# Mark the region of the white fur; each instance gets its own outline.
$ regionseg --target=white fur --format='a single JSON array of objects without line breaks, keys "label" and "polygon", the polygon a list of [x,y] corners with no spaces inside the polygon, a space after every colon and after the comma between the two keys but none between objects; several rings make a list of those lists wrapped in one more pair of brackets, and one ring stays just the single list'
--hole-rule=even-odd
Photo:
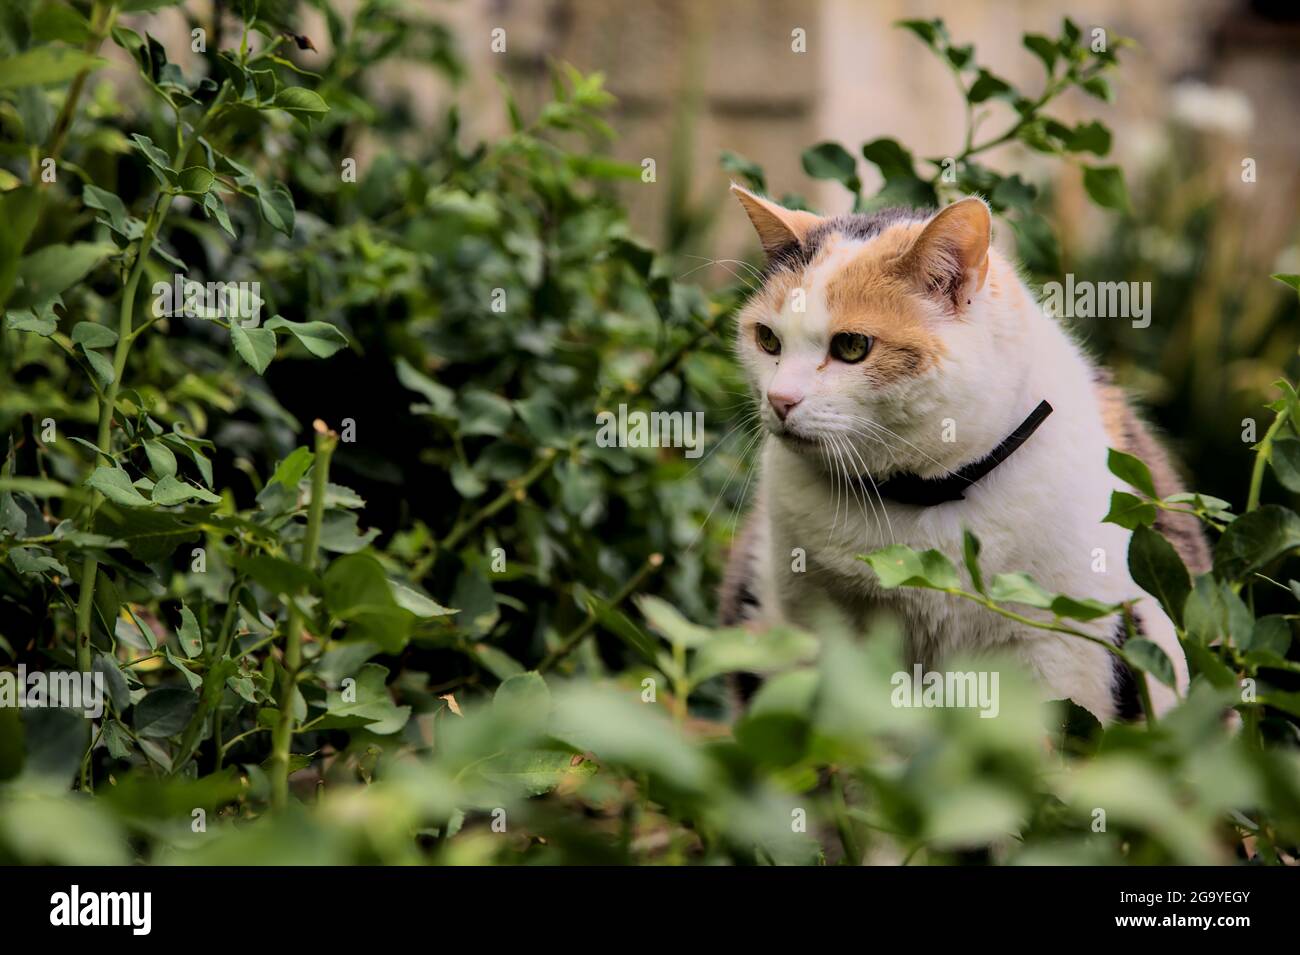
[{"label": "white fur", "polygon": [[[1174,663],[1180,692],[1185,690],[1188,668],[1169,619],[1132,581],[1127,568],[1128,530],[1102,521],[1113,490],[1126,488],[1106,467],[1108,440],[1089,362],[1065,332],[1042,312],[1011,267],[991,254],[1001,296],[970,284],[961,317],[948,316],[936,305],[930,318],[947,348],[937,367],[885,389],[870,384],[861,367],[826,360],[830,334],[825,297],[826,280],[866,243],[842,239],[805,279],[806,309],[758,315],[783,341],[779,357],[764,353],[748,335],[738,347],[769,432],[761,453],[755,562],[764,619],[815,629],[831,621],[863,631],[875,608],[892,608],[903,620],[914,659],[933,669],[954,653],[1002,648],[1023,661],[1054,696],[1068,696],[1104,720],[1114,716],[1114,666],[1107,650],[1074,636],[1054,634],[1015,623],[961,598],[918,588],[882,589],[861,555],[896,542],[917,549],[937,548],[961,566],[963,527],[972,530],[982,544],[981,563],[986,579],[999,572],[1027,571],[1047,591],[1111,602],[1143,597],[1137,608],[1146,636],[1162,647]],[[1045,398],[1055,411],[1018,451],[968,491],[965,500],[922,509],[878,499],[864,474],[883,478],[898,470],[939,477],[983,456],[1004,439]],[[770,387],[804,396],[782,425],[764,396]],[[1117,619],[1069,625],[1109,641],[1115,638]],[[1167,708],[1177,698],[1167,687],[1147,680],[1157,711]],[[787,430],[822,442],[799,446],[779,434]],[[792,571],[795,547],[806,552],[806,572]],[[1093,571],[1101,549],[1106,571]],[[945,423],[956,439],[943,441]]]}]

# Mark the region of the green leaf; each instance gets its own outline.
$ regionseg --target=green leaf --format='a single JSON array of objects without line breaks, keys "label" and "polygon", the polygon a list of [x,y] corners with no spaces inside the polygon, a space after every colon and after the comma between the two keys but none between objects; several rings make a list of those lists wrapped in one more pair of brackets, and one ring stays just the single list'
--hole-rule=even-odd
[{"label": "green leaf", "polygon": [[584,588],[578,592],[577,599],[590,613],[594,613],[598,621],[603,628],[621,639],[647,662],[655,665],[660,646],[655,639],[621,610]]},{"label": "green leaf", "polygon": [[1111,145],[1111,134],[1108,128],[1099,122],[1093,121],[1085,124],[1080,124],[1074,128],[1065,144],[1066,148],[1072,152],[1091,152],[1101,157],[1110,151]]},{"label": "green leaf", "polygon": [[90,350],[81,345],[81,353],[91,367],[93,374],[102,386],[106,387],[114,382],[116,375],[113,364],[107,357],[96,351]]},{"label": "green leaf", "polygon": [[244,328],[237,320],[231,323],[231,337],[237,354],[247,362],[259,375],[263,373],[276,354],[276,340],[274,331],[266,328]]},{"label": "green leaf", "polygon": [[274,595],[293,595],[303,592],[316,592],[320,590],[321,580],[315,573],[290,560],[265,554],[255,554],[250,556],[234,556],[230,559],[237,570]]},{"label": "green leaf", "polygon": [[1056,43],[1045,36],[1038,34],[1026,33],[1023,37],[1023,45],[1037,56],[1043,63],[1048,76],[1051,76],[1058,56]]},{"label": "green leaf", "polygon": [[66,3],[58,2],[46,2],[37,7],[32,16],[31,23],[32,37],[41,42],[61,41],[76,46],[83,46],[91,35],[90,26],[84,15]]},{"label": "green leaf", "polygon": [[171,182],[177,175],[176,171],[171,165],[171,160],[167,153],[156,145],[150,137],[138,133],[131,136],[133,143],[146,159],[150,166],[160,174],[160,182]]},{"label": "green leaf", "polygon": [[492,756],[479,765],[478,770],[487,782],[499,784],[524,796],[538,796],[550,791],[569,779],[590,777],[597,772],[597,764],[569,751],[528,749],[507,752]]},{"label": "green leaf", "polygon": [[499,436],[504,432],[513,417],[513,408],[508,400],[496,394],[475,388],[467,388],[459,393],[459,405],[461,432],[466,435],[480,435]]},{"label": "green leaf", "polygon": [[436,382],[416,369],[404,358],[399,356],[395,363],[396,374],[399,382],[406,388],[424,395],[428,403],[427,409],[440,416],[446,417],[454,414],[455,393],[452,389]]},{"label": "green leaf", "polygon": [[33,576],[40,576],[47,573],[54,573],[66,577],[70,575],[67,567],[55,558],[35,548],[23,547],[11,547],[8,555],[15,569],[20,573]]},{"label": "green leaf", "polygon": [[1278,614],[1261,617],[1256,621],[1248,639],[1241,648],[1251,652],[1271,653],[1280,659],[1285,659],[1292,640],[1291,625],[1285,616]]},{"label": "green leaf", "polygon": [[1108,452],[1108,467],[1111,473],[1151,498],[1158,498],[1151,473],[1144,462],[1130,454],[1111,448]]},{"label": "green leaf", "polygon": [[151,497],[154,503],[166,506],[178,505],[193,500],[198,500],[208,503],[219,503],[222,498],[210,491],[184,482],[171,475],[163,475],[152,488]]},{"label": "green leaf", "polygon": [[174,452],[159,440],[153,439],[144,439],[143,445],[152,470],[157,477],[175,476],[177,468],[177,462]]},{"label": "green leaf", "polygon": [[133,723],[137,735],[152,738],[166,738],[182,732],[188,724],[198,705],[198,697],[193,691],[176,687],[161,687],[153,690],[142,700],[135,705]]},{"label": "green leaf", "polygon": [[1270,275],[1273,279],[1283,283],[1300,293],[1300,274],[1278,273]]},{"label": "green leaf", "polygon": [[57,318],[51,313],[44,315],[38,315],[30,311],[24,312],[13,311],[5,314],[5,329],[14,331],[31,332],[47,338],[53,335],[57,330]]},{"label": "green leaf", "polygon": [[933,549],[922,552],[914,551],[902,545],[893,545],[859,558],[869,564],[878,576],[881,586],[890,589],[901,586],[913,586],[943,590],[956,590],[961,588],[954,565],[943,553]]},{"label": "green leaf", "polygon": [[310,467],[314,459],[314,453],[305,446],[300,446],[284,458],[277,466],[267,484],[278,483],[291,491],[296,493],[298,486]]},{"label": "green leaf", "polygon": [[20,260],[18,272],[20,288],[11,305],[33,305],[47,301],[80,281],[108,256],[117,252],[116,246],[111,243],[50,244]]},{"label": "green leaf", "polygon": [[233,238],[237,237],[231,221],[224,201],[217,192],[209,190],[204,196],[203,206],[205,214],[216,219],[223,230]]},{"label": "green leaf", "polygon": [[1116,166],[1084,167],[1084,186],[1093,202],[1100,206],[1126,212],[1130,207],[1127,191],[1121,170]]},{"label": "green leaf", "polygon": [[661,598],[650,595],[644,595],[635,600],[638,608],[653,628],[663,635],[670,643],[690,649],[701,647],[713,638],[714,631],[690,622],[673,606]]},{"label": "green leaf", "polygon": [[911,19],[896,21],[895,26],[911,31],[933,50],[941,41],[946,42],[947,36],[942,19],[935,19],[930,20]]},{"label": "green leaf", "polygon": [[397,653],[407,644],[416,617],[400,604],[394,595],[382,565],[372,556],[358,553],[340,557],[331,563],[324,576],[325,603],[332,615],[348,624],[347,635],[348,640],[370,640],[380,645],[387,653]]},{"label": "green leaf", "polygon": [[1139,668],[1164,684],[1171,687],[1175,687],[1175,672],[1173,664],[1163,649],[1156,644],[1144,638],[1137,638],[1126,642],[1123,648],[1125,655]]},{"label": "green leaf", "polygon": [[1231,523],[1216,545],[1214,557],[1214,573],[1221,578],[1233,581],[1244,580],[1249,574],[1289,551],[1300,546],[1300,516],[1288,509],[1277,505],[1266,505],[1239,517]]},{"label": "green leaf", "polygon": [[1174,548],[1163,536],[1146,526],[1138,526],[1131,539],[1128,554],[1128,567],[1133,580],[1146,592],[1157,598],[1168,615],[1181,627],[1183,622],[1183,609],[1192,588],[1188,571]]},{"label": "green leaf", "polygon": [[345,678],[341,689],[328,691],[326,715],[316,724],[320,729],[351,728],[363,728],[368,732],[380,735],[391,735],[400,731],[409,719],[412,707],[395,705],[386,684],[389,671],[379,664],[365,663],[353,678]]},{"label": "green leaf", "polygon": [[270,189],[262,188],[258,189],[259,210],[262,217],[271,227],[289,237],[293,235],[295,216],[295,210],[292,196],[285,184],[277,183]]},{"label": "green leaf", "polygon": [[967,98],[970,103],[977,104],[996,97],[1004,98],[1014,92],[1011,86],[1003,80],[986,70],[981,69],[976,80],[972,85],[967,94]]},{"label": "green leaf", "polygon": [[148,507],[150,503],[133,485],[128,474],[119,467],[101,467],[96,469],[87,480],[86,484],[100,492],[104,497],[113,502],[127,507]]},{"label": "green leaf", "polygon": [[1289,437],[1280,437],[1272,442],[1269,460],[1280,483],[1289,490],[1300,492],[1300,439]]},{"label": "green leaf", "polygon": [[196,657],[202,653],[203,645],[201,633],[195,614],[183,603],[180,612],[181,622],[176,632],[177,638],[183,652],[190,658]]},{"label": "green leaf", "polygon": [[1054,597],[1024,572],[996,574],[990,583],[986,595],[997,603],[1020,603],[1037,608],[1051,609]]},{"label": "green leaf", "polygon": [[1102,618],[1119,612],[1123,608],[1117,604],[1107,604],[1088,598],[1075,598],[1063,595],[1057,595],[1051,601],[1050,608],[1054,615],[1059,618],[1086,621]]},{"label": "green leaf", "polygon": [[104,348],[114,346],[118,340],[118,333],[110,327],[87,321],[77,322],[72,331],[71,341],[88,349]]},{"label": "green leaf", "polygon": [[507,678],[497,689],[493,698],[493,707],[503,711],[507,716],[526,724],[545,725],[549,718],[552,704],[550,691],[544,679],[536,672],[530,671]]},{"label": "green leaf", "polygon": [[690,671],[692,683],[698,683],[719,675],[736,672],[767,673],[783,670],[815,659],[818,649],[818,641],[811,635],[787,628],[773,628],[760,633],[742,629],[717,630],[697,649],[691,662]]},{"label": "green leaf", "polygon": [[87,183],[83,188],[82,201],[86,207],[104,212],[108,218],[99,218],[97,221],[107,224],[112,230],[130,239],[139,238],[143,230],[141,224],[131,218],[122,199],[115,194]]},{"label": "green leaf", "polygon": [[178,174],[177,181],[178,188],[184,193],[198,195],[203,195],[207,193],[215,180],[215,174],[205,166],[196,165],[185,168]]},{"label": "green leaf", "polygon": [[861,150],[865,159],[878,167],[882,176],[886,181],[894,179],[916,179],[913,155],[892,138],[879,138],[863,145]]},{"label": "green leaf", "polygon": [[750,160],[730,150],[723,150],[720,159],[722,168],[729,173],[740,176],[752,190],[763,194],[767,192],[766,180],[762,167]]},{"label": "green leaf", "polygon": [[1144,525],[1150,526],[1157,518],[1157,509],[1155,505],[1134,495],[1119,491],[1112,491],[1109,513],[1102,520],[1131,530]]},{"label": "green leaf", "polygon": [[72,79],[83,70],[93,70],[107,61],[78,49],[46,45],[37,47],[0,60],[0,90],[62,83]]},{"label": "green leaf", "polygon": [[272,107],[280,109],[295,115],[310,118],[321,116],[328,112],[329,107],[321,96],[313,91],[302,87],[287,87],[279,91],[271,103]]},{"label": "green leaf", "polygon": [[312,354],[318,357],[327,358],[348,345],[348,339],[336,326],[322,321],[314,321],[303,323],[289,321],[277,315],[268,321],[264,327],[270,330],[287,329]]},{"label": "green leaf", "polygon": [[970,576],[976,592],[983,594],[985,590],[984,582],[978,561],[980,550],[980,543],[973,533],[963,529],[963,557],[966,568]]},{"label": "green leaf", "polygon": [[1090,95],[1103,101],[1108,102],[1113,102],[1113,94],[1109,83],[1104,77],[1098,76],[1094,76],[1089,78],[1080,84],[1081,88]]},{"label": "green leaf", "polygon": [[853,192],[860,192],[861,185],[856,173],[856,163],[852,155],[839,143],[831,142],[824,142],[808,148],[802,154],[802,164],[806,173],[814,178],[836,180]]}]

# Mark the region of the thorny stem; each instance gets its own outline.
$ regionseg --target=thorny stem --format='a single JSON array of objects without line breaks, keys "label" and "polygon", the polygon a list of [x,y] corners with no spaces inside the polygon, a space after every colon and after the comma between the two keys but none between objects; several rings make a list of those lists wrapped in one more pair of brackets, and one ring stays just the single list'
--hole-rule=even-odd
[{"label": "thorny stem", "polygon": [[[279,713],[273,736],[271,763],[272,807],[280,811],[287,805],[290,752],[293,734],[293,699],[302,662],[302,615],[296,601],[290,600],[282,664],[282,675],[277,702]],[[316,434],[310,505],[300,561],[301,566],[309,572],[314,566],[326,496],[330,458],[337,443],[337,435],[317,419],[315,423]]]}]

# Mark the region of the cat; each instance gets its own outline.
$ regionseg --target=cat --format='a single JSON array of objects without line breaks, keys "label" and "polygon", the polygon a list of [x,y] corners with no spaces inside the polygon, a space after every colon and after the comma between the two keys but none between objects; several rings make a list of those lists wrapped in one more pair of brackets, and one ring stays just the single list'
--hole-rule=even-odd
[{"label": "cat", "polygon": [[[1170,619],[1134,582],[1126,565],[1130,531],[1103,520],[1113,490],[1130,490],[1107,469],[1108,447],[1122,449],[1146,461],[1162,497],[1180,491],[1173,463],[1110,378],[1036,301],[1011,260],[993,247],[990,210],[978,196],[961,199],[939,211],[902,208],[832,217],[788,209],[733,184],[767,257],[760,285],[738,314],[736,349],[764,426],[756,495],[732,546],[719,599],[722,625],[793,624],[813,631],[832,623],[863,633],[879,610],[892,611],[903,624],[909,661],[937,670],[954,654],[1007,651],[1026,666],[1052,698],[1069,698],[1103,721],[1138,717],[1139,693],[1131,671],[1103,646],[1016,623],[960,597],[921,588],[884,589],[861,555],[897,543],[919,550],[937,548],[962,568],[963,529],[980,539],[982,573],[1025,572],[1049,592],[1113,602],[1134,599],[1136,630],[1162,648],[1174,665],[1176,689],[1147,678],[1154,709],[1163,713],[1186,691],[1189,670]],[[1209,546],[1195,517],[1161,510],[1156,523],[1194,574],[1209,569]],[[1128,637],[1121,618],[1116,615],[1072,626],[1114,644]]]}]

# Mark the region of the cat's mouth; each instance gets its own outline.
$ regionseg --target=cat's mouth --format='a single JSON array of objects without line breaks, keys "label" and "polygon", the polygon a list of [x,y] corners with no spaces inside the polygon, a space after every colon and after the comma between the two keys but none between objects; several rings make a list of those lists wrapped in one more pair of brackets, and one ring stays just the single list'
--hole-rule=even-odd
[{"label": "cat's mouth", "polygon": [[820,448],[821,440],[817,437],[799,433],[785,427],[775,435],[788,445],[799,449],[810,450]]}]

